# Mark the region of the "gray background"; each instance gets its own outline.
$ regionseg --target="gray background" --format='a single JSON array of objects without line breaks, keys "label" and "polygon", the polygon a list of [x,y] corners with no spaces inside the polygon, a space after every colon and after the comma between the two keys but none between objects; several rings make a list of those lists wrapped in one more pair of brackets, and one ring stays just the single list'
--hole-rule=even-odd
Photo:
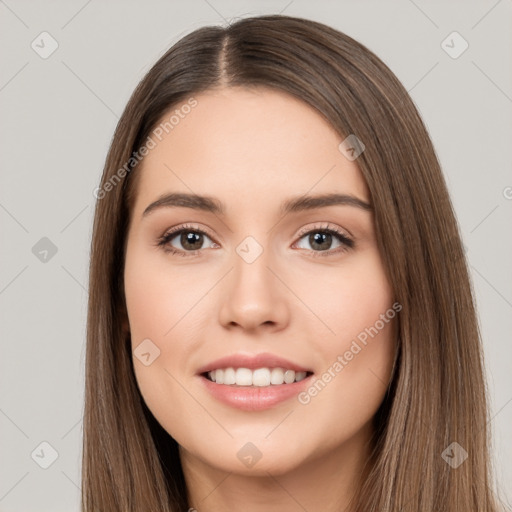
[{"label": "gray background", "polygon": [[[511,1],[435,2],[404,0],[377,2],[195,0],[186,2],[76,0],[39,2],[0,0],[1,75],[0,79],[1,149],[0,221],[1,225],[0,306],[1,310],[0,403],[0,512],[63,511],[79,510],[79,498],[88,259],[94,201],[93,190],[97,186],[112,133],[132,90],[157,59],[183,35],[205,24],[220,24],[233,17],[280,12],[325,22],[362,42],[381,57],[409,90],[428,127],[448,181],[469,258],[479,309],[491,400],[495,463],[503,503],[512,503],[512,352],[510,336],[512,329],[512,243],[511,232],[512,202],[511,143],[512,117]],[[443,40],[456,30],[470,45],[458,58],[452,58],[442,47]],[[47,30],[60,46],[45,60],[30,46],[33,41],[48,51],[51,41],[37,36]],[[461,40],[448,40],[452,53],[461,50]],[[41,442],[48,442],[59,455],[46,470],[39,466],[52,463],[52,449]]]}]

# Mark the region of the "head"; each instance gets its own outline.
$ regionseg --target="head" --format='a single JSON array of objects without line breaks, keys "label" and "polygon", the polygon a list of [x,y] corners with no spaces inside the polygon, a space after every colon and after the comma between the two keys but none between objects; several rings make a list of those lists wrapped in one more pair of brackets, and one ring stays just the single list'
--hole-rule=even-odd
[{"label": "head", "polygon": [[[282,15],[243,19],[229,26],[200,28],[179,41],[153,66],[134,92],[117,127],[99,187],[91,254],[84,440],[84,504],[128,510],[144,503],[152,509],[177,510],[187,507],[182,466],[194,460],[226,472],[278,475],[306,467],[322,456],[353,462],[359,476],[353,505],[368,510],[419,510],[491,509],[487,480],[486,404],[479,339],[469,279],[457,225],[435,151],[414,104],[396,77],[371,51],[344,34],[315,22]],[[234,408],[215,399],[205,390],[205,375],[211,362],[231,354],[277,354],[308,372],[299,397],[262,410]],[[467,450],[469,459],[455,471],[440,455],[454,440]],[[262,457],[254,466],[243,465],[241,454],[249,448]]]}]

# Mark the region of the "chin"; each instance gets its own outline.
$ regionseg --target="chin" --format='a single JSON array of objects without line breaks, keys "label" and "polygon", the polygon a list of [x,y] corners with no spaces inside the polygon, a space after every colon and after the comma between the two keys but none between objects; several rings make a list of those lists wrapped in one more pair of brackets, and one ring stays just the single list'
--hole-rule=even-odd
[{"label": "chin", "polygon": [[257,441],[253,442],[245,440],[241,441],[232,440],[228,443],[218,444],[214,452],[211,445],[196,447],[190,450],[188,455],[199,459],[212,468],[223,472],[244,475],[268,477],[269,473],[273,476],[283,475],[296,469],[308,459],[297,453],[297,448],[300,444],[291,441],[285,444],[281,442],[275,443],[266,442],[265,446]]}]

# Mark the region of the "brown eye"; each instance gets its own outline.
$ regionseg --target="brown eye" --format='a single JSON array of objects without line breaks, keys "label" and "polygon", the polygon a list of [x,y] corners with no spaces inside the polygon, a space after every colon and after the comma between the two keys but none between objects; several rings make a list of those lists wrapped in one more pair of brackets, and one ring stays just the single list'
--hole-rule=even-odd
[{"label": "brown eye", "polygon": [[196,250],[201,248],[203,244],[204,238],[204,234],[197,232],[186,231],[182,231],[179,235],[179,240],[184,250]]},{"label": "brown eye", "polygon": [[330,249],[333,242],[333,236],[329,233],[314,232],[316,233],[309,234],[308,241],[313,249],[326,250]]},{"label": "brown eye", "polygon": [[332,228],[319,228],[308,231],[302,235],[300,240],[305,239],[309,247],[299,246],[300,242],[296,243],[299,247],[313,251],[315,256],[319,255],[323,255],[327,256],[331,254],[341,252],[354,246],[354,241],[342,233]]},{"label": "brown eye", "polygon": [[165,251],[186,256],[188,253],[192,254],[204,248],[205,240],[209,240],[214,243],[206,233],[200,229],[183,226],[164,234],[158,241],[157,245],[163,247]]}]

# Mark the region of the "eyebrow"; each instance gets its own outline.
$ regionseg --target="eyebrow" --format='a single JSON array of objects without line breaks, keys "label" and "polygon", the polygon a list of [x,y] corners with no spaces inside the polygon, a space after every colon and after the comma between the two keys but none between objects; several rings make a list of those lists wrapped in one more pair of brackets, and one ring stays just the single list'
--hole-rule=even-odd
[{"label": "eyebrow", "polygon": [[[290,198],[283,202],[280,210],[283,215],[290,213],[316,209],[336,205],[352,206],[366,211],[370,211],[374,208],[370,204],[350,194],[328,193],[329,194],[311,195],[304,195]],[[142,215],[144,218],[152,212],[160,208],[184,207],[209,212],[218,215],[225,215],[225,209],[223,203],[214,197],[194,194],[182,193],[170,193],[162,196],[147,206]]]}]

